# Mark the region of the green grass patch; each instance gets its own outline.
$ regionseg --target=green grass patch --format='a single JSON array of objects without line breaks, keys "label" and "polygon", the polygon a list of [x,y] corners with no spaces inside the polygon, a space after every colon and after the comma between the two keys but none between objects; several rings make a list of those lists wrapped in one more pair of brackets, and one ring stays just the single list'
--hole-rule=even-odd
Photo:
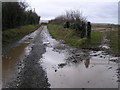
[{"label": "green grass patch", "polygon": [[91,39],[89,40],[85,38],[80,39],[82,38],[80,38],[80,33],[72,29],[66,29],[62,27],[64,26],[59,25],[55,25],[49,24],[48,27],[49,31],[53,38],[57,39],[58,40],[64,40],[66,44],[69,44],[67,45],[71,46],[79,48],[77,47],[87,48],[85,47],[89,48],[94,47],[92,46],[97,47],[101,42],[101,33],[99,32],[92,32],[91,35]]},{"label": "green grass patch", "polygon": [[91,34],[91,45],[92,45],[95,46],[93,45],[97,46],[101,44],[102,38],[102,33],[97,31],[93,31]]},{"label": "green grass patch", "polygon": [[86,40],[82,45],[81,47],[84,48],[96,48],[101,44],[102,38],[102,33],[97,31],[92,31],[91,34],[91,39],[86,39]]},{"label": "green grass patch", "polygon": [[2,32],[2,47],[6,47],[10,44],[15,42],[22,38],[24,36],[34,31],[41,26],[39,25],[25,25],[27,26],[23,26],[13,29],[9,29]]},{"label": "green grass patch", "polygon": [[109,31],[111,32],[107,32],[108,36],[110,40],[111,41],[107,43],[110,45],[110,46],[113,52],[118,53],[119,53],[119,52],[118,48],[119,50],[118,46],[119,48],[118,43],[118,31]]},{"label": "green grass patch", "polygon": [[117,30],[104,32],[100,32],[99,30],[95,30],[91,32],[91,39],[83,38],[82,40],[80,37],[80,33],[75,31],[76,30],[71,29],[67,29],[63,28],[63,27],[62,25],[58,25],[48,24],[48,28],[50,33],[52,37],[58,40],[64,40],[66,44],[69,44],[67,45],[79,48],[97,48],[100,44],[101,46],[102,39],[103,41],[103,37],[104,33],[106,35],[108,40],[110,40],[110,42],[108,42],[108,44],[113,52],[114,53],[120,53],[118,44],[118,32]]}]

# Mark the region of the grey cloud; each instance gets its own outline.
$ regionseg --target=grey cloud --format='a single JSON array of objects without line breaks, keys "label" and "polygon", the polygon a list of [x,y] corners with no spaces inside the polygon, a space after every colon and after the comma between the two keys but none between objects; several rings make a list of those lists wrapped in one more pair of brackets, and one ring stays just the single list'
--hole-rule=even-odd
[{"label": "grey cloud", "polygon": [[[36,8],[36,12],[43,18],[41,19],[50,19],[55,17],[65,12],[65,10],[73,10],[75,9],[83,11],[83,14],[89,18],[87,19],[93,22],[106,22],[117,23],[118,12],[117,5],[118,3],[113,1],[116,1],[114,0],[109,0],[114,2],[96,2],[98,1],[94,2],[84,2],[81,0],[50,0],[47,2],[47,0],[45,0],[46,2],[43,2],[45,1],[31,3],[31,6],[34,8]],[[30,2],[30,1],[32,2],[31,0],[27,1]]]}]

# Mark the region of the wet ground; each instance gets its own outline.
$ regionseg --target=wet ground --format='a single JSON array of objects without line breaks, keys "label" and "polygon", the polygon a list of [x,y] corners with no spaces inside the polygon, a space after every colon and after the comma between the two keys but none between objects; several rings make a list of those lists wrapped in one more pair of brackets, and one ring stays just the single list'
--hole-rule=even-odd
[{"label": "wet ground", "polygon": [[[48,80],[51,85],[50,87],[53,88],[117,88],[118,86],[118,81],[117,83],[118,78],[117,76],[116,69],[118,68],[118,64],[113,60],[117,61],[119,57],[115,57],[110,55],[103,51],[94,51],[80,50],[72,49],[69,47],[59,42],[54,39],[52,39],[47,30],[48,29],[45,29],[42,35],[43,35],[43,42],[45,43],[46,47],[46,51],[43,55],[42,59],[40,59],[40,63],[43,67],[44,69],[47,73]],[[108,46],[104,44],[100,46],[104,48],[109,48]],[[42,61],[42,65],[41,63]]]},{"label": "wet ground", "polygon": [[39,64],[38,62],[40,58],[41,58],[43,53],[45,52],[45,48],[43,44],[42,43],[41,36],[41,32],[43,28],[42,26],[41,28],[40,28],[34,32],[26,36],[16,44],[16,46],[10,50],[7,54],[8,55],[4,55],[2,59],[2,67],[3,73],[2,77],[3,83],[2,87],[5,88],[37,88],[47,87],[50,85],[47,82],[47,78],[45,73],[42,68]]},{"label": "wet ground", "polygon": [[[51,37],[47,29],[47,26],[43,26],[31,34],[27,35],[14,46],[7,54],[3,56],[3,62],[2,60],[3,66],[3,88],[44,88],[48,87],[53,88],[118,88],[118,66],[119,60],[118,62],[118,57],[115,57],[109,54],[104,51],[93,51],[81,49],[72,48],[62,43],[64,41],[57,41]],[[102,48],[109,49],[109,45],[108,47],[107,45],[102,43],[100,47]],[[105,36],[104,39],[106,39]]]}]

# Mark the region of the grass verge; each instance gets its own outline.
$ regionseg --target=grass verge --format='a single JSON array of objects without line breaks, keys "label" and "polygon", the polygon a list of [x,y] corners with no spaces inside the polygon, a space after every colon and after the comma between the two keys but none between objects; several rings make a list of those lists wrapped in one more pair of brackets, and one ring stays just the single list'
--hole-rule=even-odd
[{"label": "grass verge", "polygon": [[34,31],[38,28],[39,28],[40,25],[25,25],[27,26],[23,26],[13,29],[9,29],[2,32],[2,47],[5,48],[6,47],[12,43],[13,43],[17,41],[23,37],[24,36]]},{"label": "grass verge", "polygon": [[48,24],[48,27],[49,31],[53,38],[57,39],[58,40],[64,40],[66,44],[68,44],[70,46],[80,48],[78,47],[83,48],[87,48],[85,47],[89,48],[98,47],[98,46],[101,42],[101,33],[99,32],[92,32],[91,35],[91,39],[89,40],[85,38],[81,39],[80,36],[79,32],[77,32],[74,30],[70,29],[66,29],[59,25],[56,25]]},{"label": "grass verge", "polygon": [[119,53],[120,51],[117,49],[119,49],[118,46],[119,48],[118,43],[118,31],[111,31],[107,33],[109,38],[110,38],[110,42],[108,43],[110,46],[110,47],[114,53]]}]

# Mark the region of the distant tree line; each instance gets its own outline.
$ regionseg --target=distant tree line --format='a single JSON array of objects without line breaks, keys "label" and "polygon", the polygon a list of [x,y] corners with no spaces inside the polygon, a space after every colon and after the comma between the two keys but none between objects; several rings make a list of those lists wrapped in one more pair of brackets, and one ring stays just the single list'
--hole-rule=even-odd
[{"label": "distant tree line", "polygon": [[37,15],[35,11],[30,10],[26,10],[26,9],[28,6],[29,5],[24,2],[2,2],[2,30],[10,29],[11,28],[15,28],[19,26],[30,24],[38,24],[40,19],[40,16]]},{"label": "distant tree line", "polygon": [[63,25],[64,28],[68,28],[75,29],[77,32],[77,34],[78,32],[81,37],[82,38],[86,37],[89,38],[91,37],[91,23],[86,20],[86,16],[85,18],[82,14],[83,13],[78,10],[72,10],[70,11],[65,11],[67,12],[63,15],[61,15],[50,21],[48,22],[54,24],[59,24]]}]

